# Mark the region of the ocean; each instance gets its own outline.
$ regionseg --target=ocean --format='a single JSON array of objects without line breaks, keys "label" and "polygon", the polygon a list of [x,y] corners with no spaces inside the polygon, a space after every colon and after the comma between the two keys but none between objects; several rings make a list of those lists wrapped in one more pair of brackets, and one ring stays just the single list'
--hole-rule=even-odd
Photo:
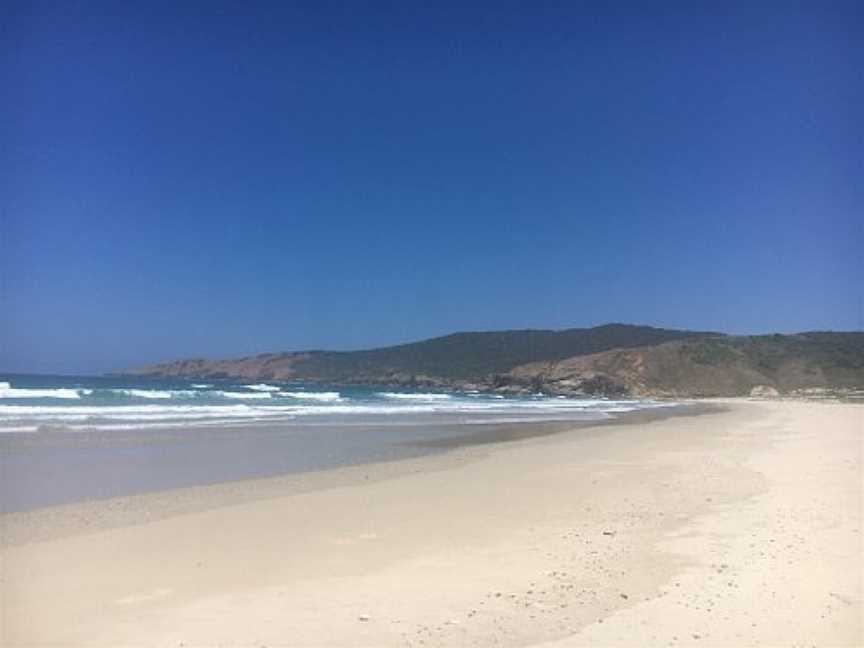
[{"label": "ocean", "polygon": [[564,429],[569,423],[610,419],[627,412],[670,407],[675,403],[649,401],[441,392],[338,385],[309,385],[279,382],[195,381],[109,377],[0,375],[0,512],[20,511],[85,500],[288,474],[411,457],[443,451],[467,438],[493,440],[501,436],[512,438],[526,428]]},{"label": "ocean", "polygon": [[652,401],[569,398],[542,396],[506,396],[482,393],[453,393],[332,385],[315,386],[277,382],[195,381],[109,377],[31,376],[0,376],[0,433],[11,432],[106,430],[144,430],[153,428],[267,424],[298,425],[322,424],[365,425],[456,423],[471,424],[603,419],[618,413],[667,405]]}]

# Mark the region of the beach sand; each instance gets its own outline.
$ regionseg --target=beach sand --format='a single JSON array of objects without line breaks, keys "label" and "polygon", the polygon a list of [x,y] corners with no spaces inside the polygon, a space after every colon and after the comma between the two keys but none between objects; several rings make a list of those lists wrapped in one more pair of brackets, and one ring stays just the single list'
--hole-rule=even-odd
[{"label": "beach sand", "polygon": [[525,646],[862,646],[864,406],[848,403],[724,401],[713,413],[593,427],[502,443],[460,446],[444,454],[275,479],[226,484],[0,516],[0,639],[3,646]]}]

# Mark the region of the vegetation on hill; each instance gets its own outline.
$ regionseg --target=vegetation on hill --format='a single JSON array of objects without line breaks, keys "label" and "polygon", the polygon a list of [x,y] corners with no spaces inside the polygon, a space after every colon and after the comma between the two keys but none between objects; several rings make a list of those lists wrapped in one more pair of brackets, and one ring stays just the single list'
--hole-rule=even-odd
[{"label": "vegetation on hill", "polygon": [[555,393],[593,392],[598,390],[608,393],[679,396],[745,396],[755,388],[768,388],[784,393],[810,389],[864,389],[864,333],[830,333],[814,332],[793,335],[731,336],[680,340],[649,347],[616,350],[571,358],[556,363],[532,363],[518,367],[510,372],[510,386],[516,389],[527,386]]},{"label": "vegetation on hill", "polygon": [[616,324],[609,324],[593,328],[560,330],[528,330],[458,333],[419,342],[366,351],[344,352],[317,352],[296,366],[298,376],[319,377],[323,376],[337,380],[351,379],[359,375],[378,375],[386,373],[410,374],[442,378],[477,380],[492,374],[503,373],[519,365],[540,360],[556,360],[618,348],[654,345],[673,340],[710,335],[705,333]]},{"label": "vegetation on hill", "polygon": [[491,374],[503,373],[521,364],[539,360],[550,361],[612,349],[659,344],[667,341],[711,334],[618,324],[610,324],[591,328],[560,330],[535,330],[457,333],[424,341],[370,350],[346,352],[316,351],[296,353],[266,354],[233,360],[181,360],[130,370],[129,374],[204,378],[262,378],[338,382],[377,382],[410,379],[481,380]]},{"label": "vegetation on hill", "polygon": [[217,379],[284,380],[315,382],[383,384],[454,389],[485,389],[509,392],[540,391],[561,394],[704,396],[745,395],[755,388],[786,392],[804,389],[864,388],[864,333],[811,332],[794,335],[737,336],[617,324],[585,329],[512,331],[459,333],[420,342],[364,351],[344,352],[317,351],[261,355],[233,360],[183,360],[146,367],[128,372],[135,375]]}]

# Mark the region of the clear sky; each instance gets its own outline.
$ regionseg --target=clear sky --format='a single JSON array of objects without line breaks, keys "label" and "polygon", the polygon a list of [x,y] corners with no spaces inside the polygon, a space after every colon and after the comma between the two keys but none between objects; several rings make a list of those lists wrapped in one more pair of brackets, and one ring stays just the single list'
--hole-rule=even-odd
[{"label": "clear sky", "polygon": [[35,2],[5,3],[0,27],[0,371],[102,372],[158,360],[313,348],[350,349],[408,341],[460,330],[573,327],[616,321],[747,333],[862,327],[864,168],[864,15],[861,2],[635,2],[272,2]]}]

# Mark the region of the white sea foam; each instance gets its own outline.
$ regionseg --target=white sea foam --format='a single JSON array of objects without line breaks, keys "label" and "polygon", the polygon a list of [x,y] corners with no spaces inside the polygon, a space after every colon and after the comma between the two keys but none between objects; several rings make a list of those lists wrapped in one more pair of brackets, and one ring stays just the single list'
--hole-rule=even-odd
[{"label": "white sea foam", "polygon": [[385,398],[404,400],[448,400],[452,398],[450,395],[437,393],[407,393],[385,392],[381,392],[376,394]]},{"label": "white sea foam", "polygon": [[342,400],[340,392],[279,392],[278,396],[283,397],[287,397],[304,400],[309,400],[329,402],[337,402]]},{"label": "white sea foam", "polygon": [[244,387],[250,390],[265,392],[277,392],[281,389],[276,386],[265,384],[256,384],[254,385],[244,385]]},{"label": "white sea foam", "polygon": [[80,399],[82,395],[91,394],[93,390],[64,388],[50,389],[37,389],[13,388],[9,382],[2,382],[0,385],[0,399],[50,398],[63,399]]},{"label": "white sea foam", "polygon": [[172,391],[133,389],[116,389],[111,391],[114,393],[121,394],[134,397],[152,399],[169,399],[177,395],[183,395],[181,394],[191,395],[195,393],[191,391],[176,392]]},{"label": "white sea foam", "polygon": [[172,413],[195,412],[207,412],[212,411],[241,413],[251,408],[244,405],[218,405],[214,406],[143,404],[141,405],[109,405],[101,406],[91,405],[75,406],[5,405],[0,406],[0,418],[10,415],[31,415],[80,414],[92,416],[117,413],[126,413],[145,414],[167,412]]},{"label": "white sea foam", "polygon": [[38,426],[32,425],[25,426],[0,426],[0,434],[7,433],[33,433],[38,431]]},{"label": "white sea foam", "polygon": [[172,394],[168,391],[159,391],[135,389],[116,389],[110,390],[112,393],[135,397],[153,399],[170,399]]},{"label": "white sea foam", "polygon": [[272,399],[272,393],[251,392],[253,393],[243,392],[215,391],[205,393],[228,399],[251,400]]},{"label": "white sea foam", "polygon": [[19,406],[12,405],[0,407],[0,422],[5,421],[24,420],[45,421],[58,420],[75,421],[91,419],[120,420],[164,420],[178,418],[222,418],[233,417],[242,418],[252,416],[276,416],[292,413],[296,408],[287,407],[275,408],[259,408],[243,405],[205,406],[183,405],[145,405],[58,407],[38,406]]},{"label": "white sea foam", "polygon": [[192,384],[190,386],[196,389],[206,389],[211,388],[215,385],[209,384]]},{"label": "white sea foam", "polygon": [[[440,419],[465,423],[513,422],[599,418],[639,409],[671,406],[675,404],[649,401],[563,398],[559,397],[504,397],[498,394],[462,394],[391,392],[376,392],[377,399],[362,397],[355,399],[336,392],[294,391],[275,391],[267,384],[243,386],[250,391],[204,390],[205,384],[198,390],[120,389],[96,390],[92,399],[80,399],[94,390],[72,389],[18,389],[0,381],[0,398],[66,398],[75,400],[54,404],[0,404],[0,432],[32,431],[36,428],[67,430],[86,429],[143,429],[163,426],[243,424],[261,422],[287,422],[293,419],[302,420],[308,424],[337,421],[341,424],[363,423],[372,420],[381,424],[432,421],[426,415],[451,417]],[[152,399],[151,403],[115,401],[104,405],[97,399],[107,391],[138,399]]]},{"label": "white sea foam", "polygon": [[[296,405],[258,404],[215,405],[171,404],[51,406],[47,405],[0,405],[0,421],[28,417],[48,419],[61,416],[82,417],[154,417],[190,416],[195,417],[264,415],[334,413],[366,413],[370,414],[428,412],[505,412],[510,413],[542,411],[561,412],[576,410],[594,410],[604,412],[627,411],[649,407],[668,406],[661,404],[627,401],[551,400],[545,401],[444,401],[383,404],[365,403],[326,405],[307,405],[300,403]],[[335,392],[306,393],[305,396],[321,396],[321,400],[327,402],[337,397]],[[272,403],[269,395],[240,394],[243,396],[262,396]]]}]

